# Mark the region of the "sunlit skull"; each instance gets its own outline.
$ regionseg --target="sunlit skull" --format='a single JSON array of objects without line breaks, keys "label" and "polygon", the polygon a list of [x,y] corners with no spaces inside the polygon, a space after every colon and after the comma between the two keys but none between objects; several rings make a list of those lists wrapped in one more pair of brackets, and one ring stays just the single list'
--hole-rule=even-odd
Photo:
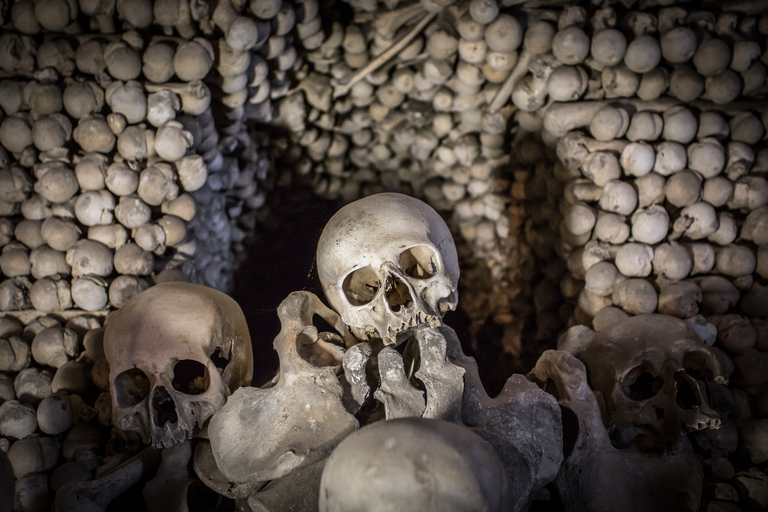
[{"label": "sunlit skull", "polygon": [[720,428],[720,416],[709,406],[706,396],[707,382],[724,383],[720,366],[710,349],[683,320],[664,315],[639,315],[628,319],[598,333],[584,351],[582,358],[588,368],[590,387],[602,393],[608,410],[617,426],[636,426],[641,432],[657,434],[667,446],[675,446],[687,433],[708,428]]},{"label": "sunlit skull", "polygon": [[431,207],[419,200],[402,194],[382,193],[363,198],[342,208],[333,216],[324,229],[317,247],[317,265],[319,277],[327,299],[358,339],[381,338],[387,344],[397,343],[406,338],[410,330],[423,324],[438,326],[445,312],[455,309],[458,299],[457,288],[459,269],[455,244],[446,223]]},{"label": "sunlit skull", "polygon": [[117,428],[139,432],[144,442],[158,448],[167,447],[191,438],[196,428],[202,426],[236,388],[250,384],[252,376],[252,351],[249,333],[243,313],[235,301],[221,292],[196,284],[173,282],[159,284],[135,296],[120,309],[109,316],[105,328],[104,349],[110,368],[110,387],[113,409],[113,423]]}]

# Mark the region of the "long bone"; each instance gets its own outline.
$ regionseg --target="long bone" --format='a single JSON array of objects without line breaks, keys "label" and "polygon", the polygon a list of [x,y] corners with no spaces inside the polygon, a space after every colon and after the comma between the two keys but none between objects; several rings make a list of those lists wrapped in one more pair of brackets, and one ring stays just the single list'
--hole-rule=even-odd
[{"label": "long bone", "polygon": [[188,487],[193,480],[188,469],[188,464],[192,456],[192,448],[190,440],[165,449],[161,453],[161,460],[155,477],[150,481],[146,483],[142,492],[150,512],[187,512],[186,496]]},{"label": "long bone", "polygon": [[56,512],[72,512],[86,510],[105,510],[112,500],[148,476],[158,465],[162,457],[161,451],[154,448],[146,448],[103,477],[92,481],[75,483],[64,486],[57,492],[53,505],[52,510]]},{"label": "long bone", "polygon": [[380,67],[396,54],[403,49],[431,22],[437,17],[438,13],[435,12],[427,14],[405,35],[372,61],[349,77],[341,80],[332,80],[334,91],[333,97],[336,98],[347,94],[354,84],[358,82]]},{"label": "long bone", "polygon": [[530,62],[534,55],[533,53],[526,49],[524,49],[519,58],[516,65],[491,102],[488,108],[488,112],[492,113],[496,113],[506,104],[519,80],[527,73]]},{"label": "long bone", "polygon": [[[601,100],[565,103],[553,103],[544,114],[543,119],[544,128],[551,134],[557,137],[563,136],[566,132],[589,125],[595,114],[605,106],[616,105],[630,108],[635,111],[665,112],[673,107],[684,103],[679,100],[671,98],[662,98],[652,101],[629,98],[622,98],[614,100]],[[723,112],[737,112],[745,110],[751,110],[762,111],[768,103],[764,101],[748,102],[742,102],[726,105],[719,105],[703,100],[687,104],[702,111],[713,110]]]},{"label": "long bone", "polygon": [[377,16],[373,22],[375,30],[386,40],[394,38],[398,30],[404,25],[410,22],[421,14],[426,11],[420,3],[416,3],[393,10]]}]

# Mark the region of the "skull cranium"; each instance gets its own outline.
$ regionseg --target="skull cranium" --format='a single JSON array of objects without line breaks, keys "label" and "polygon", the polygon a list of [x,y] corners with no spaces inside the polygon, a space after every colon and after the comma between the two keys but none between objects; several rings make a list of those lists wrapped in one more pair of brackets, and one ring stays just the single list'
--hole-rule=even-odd
[{"label": "skull cranium", "polygon": [[317,247],[317,265],[320,281],[329,302],[358,339],[381,338],[387,345],[403,341],[411,330],[423,324],[437,327],[446,311],[455,309],[458,299],[457,287],[459,272],[457,253],[452,236],[445,222],[430,206],[419,200],[402,194],[382,193],[363,198],[344,207],[333,216],[324,229]]},{"label": "skull cranium", "polygon": [[167,447],[191,438],[197,427],[202,427],[209,417],[224,404],[227,396],[238,387],[250,384],[253,370],[250,336],[242,311],[235,301],[221,292],[196,284],[174,282],[159,284],[137,295],[107,319],[104,338],[104,350],[109,365],[114,425],[120,429],[138,431],[144,442],[156,447]]},{"label": "skull cranium", "polygon": [[693,330],[682,320],[667,315],[637,315],[598,333],[584,351],[581,357],[589,371],[590,386],[601,393],[616,425],[621,427],[634,426],[642,432],[656,435],[668,446],[675,446],[688,432],[720,427],[720,417],[708,404],[704,387],[707,381],[724,383],[720,366],[714,355]]}]

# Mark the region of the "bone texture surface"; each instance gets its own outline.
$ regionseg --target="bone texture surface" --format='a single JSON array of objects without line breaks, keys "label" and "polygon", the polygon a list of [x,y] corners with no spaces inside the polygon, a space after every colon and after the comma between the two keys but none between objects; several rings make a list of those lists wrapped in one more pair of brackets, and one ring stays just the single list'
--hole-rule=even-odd
[{"label": "bone texture surface", "polygon": [[[768,17],[765,2],[486,0],[215,0],[13,0],[0,4],[0,497],[18,510],[133,508],[120,494],[141,482],[150,511],[202,490],[246,510],[341,509],[343,500],[318,502],[321,485],[331,493],[329,475],[351,431],[383,419],[419,417],[464,424],[495,450],[511,494],[497,487],[492,496],[516,511],[557,492],[565,508],[624,510],[675,503],[688,510],[767,509],[768,361],[768,167],[766,98]],[[236,377],[224,371],[234,346],[210,344],[222,317],[236,322],[241,341],[248,335],[236,303],[212,290],[233,291],[236,273],[260,272],[249,249],[273,218],[275,205],[300,188],[343,206],[321,234],[316,273],[331,311],[306,290],[269,306],[284,325],[274,337],[281,369],[263,388],[250,387],[250,362],[244,353]],[[182,280],[204,286],[210,301],[189,302]],[[312,315],[322,316],[335,332],[313,325]],[[633,478],[589,479],[595,473]],[[629,499],[655,495],[659,504]],[[285,272],[313,274],[286,264]]]}]

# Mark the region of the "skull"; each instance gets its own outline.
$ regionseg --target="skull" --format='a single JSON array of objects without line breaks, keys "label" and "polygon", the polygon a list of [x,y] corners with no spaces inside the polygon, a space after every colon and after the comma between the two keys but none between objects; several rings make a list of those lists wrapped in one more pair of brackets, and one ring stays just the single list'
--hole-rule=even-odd
[{"label": "skull", "polygon": [[512,511],[512,495],[502,462],[490,444],[463,426],[441,420],[411,417],[375,422],[350,435],[338,445],[328,459],[321,476],[318,508],[320,512],[365,510],[370,512],[439,510],[446,512],[487,511]]},{"label": "skull", "polygon": [[445,222],[430,206],[419,200],[402,194],[382,193],[363,198],[344,207],[334,215],[323,230],[317,249],[317,265],[319,277],[327,299],[356,337],[361,340],[379,338],[387,345],[406,340],[412,330],[421,325],[439,326],[446,311],[455,309],[458,301],[457,285],[459,276],[458,258],[453,238]]},{"label": "skull", "polygon": [[639,315],[625,320],[597,334],[582,354],[582,358],[589,371],[590,386],[601,393],[616,425],[621,427],[634,426],[641,432],[656,435],[669,447],[677,445],[687,433],[708,428],[720,428],[720,417],[709,405],[705,397],[707,381],[724,383],[720,365],[709,348],[684,321],[667,315]]},{"label": "skull", "polygon": [[114,426],[124,430],[133,430],[139,433],[145,442],[157,448],[170,446],[192,437],[196,427],[202,427],[209,417],[224,404],[227,397],[238,387],[250,384],[253,370],[250,336],[242,310],[232,298],[213,289],[191,283],[171,282],[157,285],[136,295],[120,309],[109,316],[104,334],[104,351],[109,364]]},{"label": "skull", "polygon": [[700,507],[704,471],[698,455],[686,450],[650,454],[635,443],[619,450],[613,445],[603,422],[597,394],[589,387],[585,365],[570,353],[562,350],[547,350],[541,355],[529,377],[545,386],[547,390],[556,396],[562,412],[562,431],[564,435],[559,447],[562,451],[563,459],[552,485],[548,486],[552,496],[558,496],[559,510],[575,510],[595,512],[645,512],[653,510],[697,511]]}]

